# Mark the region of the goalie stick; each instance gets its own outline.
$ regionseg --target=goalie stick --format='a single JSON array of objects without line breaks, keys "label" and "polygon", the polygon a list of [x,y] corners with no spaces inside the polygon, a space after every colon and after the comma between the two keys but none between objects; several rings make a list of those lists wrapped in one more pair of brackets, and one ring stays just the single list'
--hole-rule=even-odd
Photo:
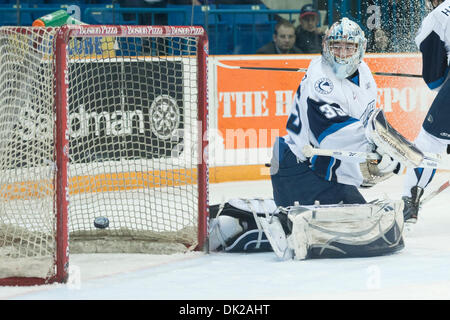
[{"label": "goalie stick", "polygon": [[[253,70],[279,71],[294,72],[306,72],[308,68],[286,68],[264,67],[258,67],[236,66],[232,66],[224,64],[220,62],[216,62],[216,65],[225,68],[232,69]],[[422,78],[422,75],[414,74],[397,73],[379,72],[372,72],[373,75],[385,76],[402,77]]]},{"label": "goalie stick", "polygon": [[[303,149],[303,154],[307,157],[311,157],[315,155],[322,156],[328,156],[338,158],[349,158],[361,160],[380,160],[381,156],[377,153],[370,152],[352,151],[314,148],[310,145],[305,145]],[[450,157],[432,153],[425,153],[422,162],[417,167],[431,168],[436,169],[450,169]]]}]

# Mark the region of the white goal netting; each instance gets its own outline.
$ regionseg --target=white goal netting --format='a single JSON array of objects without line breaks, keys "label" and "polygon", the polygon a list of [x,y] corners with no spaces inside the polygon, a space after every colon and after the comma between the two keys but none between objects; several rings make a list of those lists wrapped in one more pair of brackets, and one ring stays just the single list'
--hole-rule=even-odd
[{"label": "white goal netting", "polygon": [[[186,250],[198,245],[199,194],[206,187],[198,183],[201,154],[202,125],[198,119],[199,106],[198,73],[198,37],[129,37],[125,36],[73,37],[68,38],[67,72],[63,82],[67,85],[67,129],[61,133],[54,123],[58,120],[54,109],[62,106],[55,99],[55,92],[61,84],[55,77],[56,64],[54,59],[55,45],[58,29],[43,29],[0,27],[0,278],[15,277],[32,277],[49,278],[54,274],[59,227],[57,218],[59,210],[56,193],[60,187],[57,172],[55,141],[58,135],[65,134],[69,141],[67,150],[68,164],[66,193],[70,252],[169,252]],[[95,217],[105,217],[110,221],[107,228],[99,229],[94,226]]]}]

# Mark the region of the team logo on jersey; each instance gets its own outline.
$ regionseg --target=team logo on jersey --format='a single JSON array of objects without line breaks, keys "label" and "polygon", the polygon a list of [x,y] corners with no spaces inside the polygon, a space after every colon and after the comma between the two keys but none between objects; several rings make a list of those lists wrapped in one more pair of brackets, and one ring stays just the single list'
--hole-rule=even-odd
[{"label": "team logo on jersey", "polygon": [[317,92],[321,93],[322,94],[330,94],[332,91],[334,87],[334,86],[330,79],[326,78],[322,78],[316,81],[314,86]]}]

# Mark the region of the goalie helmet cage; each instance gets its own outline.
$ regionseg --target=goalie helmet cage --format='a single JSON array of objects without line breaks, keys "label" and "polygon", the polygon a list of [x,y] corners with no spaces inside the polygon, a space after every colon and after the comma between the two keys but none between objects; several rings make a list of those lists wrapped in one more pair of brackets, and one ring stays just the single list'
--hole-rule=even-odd
[{"label": "goalie helmet cage", "polygon": [[[69,246],[71,252],[171,252],[189,249],[202,250],[206,242],[208,208],[207,127],[207,72],[208,38],[203,28],[194,26],[158,26],[76,25],[57,28],[0,27],[0,285],[28,285],[67,282],[69,273]],[[102,229],[93,226],[95,217],[108,217],[109,226]]]}]

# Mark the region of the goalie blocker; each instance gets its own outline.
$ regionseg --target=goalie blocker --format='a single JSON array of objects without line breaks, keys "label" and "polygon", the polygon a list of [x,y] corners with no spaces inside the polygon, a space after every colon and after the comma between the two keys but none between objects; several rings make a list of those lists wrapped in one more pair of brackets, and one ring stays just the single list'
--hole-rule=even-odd
[{"label": "goalie blocker", "polygon": [[233,199],[224,204],[210,206],[211,218],[209,234],[209,243],[211,251],[244,252],[254,252],[273,251],[281,260],[292,259],[301,260],[311,258],[336,258],[377,256],[393,253],[403,248],[404,244],[402,236],[403,226],[403,201],[376,201],[366,204],[338,205],[321,205],[305,206],[297,205],[286,208],[277,208],[272,199],[258,200]]},{"label": "goalie blocker", "polygon": [[409,141],[389,124],[382,109],[376,109],[373,113],[368,122],[369,122],[366,128],[367,135],[371,141],[375,144],[377,153],[381,155],[386,154],[405,166],[410,167],[418,167],[424,159],[424,155],[422,151],[417,148],[414,144]]}]

